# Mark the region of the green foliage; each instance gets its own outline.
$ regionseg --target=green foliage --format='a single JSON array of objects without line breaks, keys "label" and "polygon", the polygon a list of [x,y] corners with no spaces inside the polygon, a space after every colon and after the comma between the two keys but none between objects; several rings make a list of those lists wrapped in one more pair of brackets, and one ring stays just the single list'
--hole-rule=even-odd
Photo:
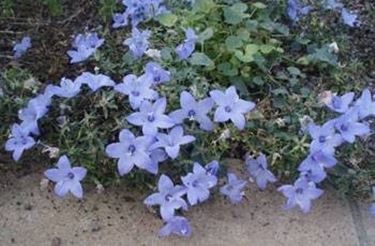
[{"label": "green foliage", "polygon": [[46,5],[52,16],[58,16],[62,14],[63,12],[62,4],[60,0],[42,0],[42,2],[45,6]]}]

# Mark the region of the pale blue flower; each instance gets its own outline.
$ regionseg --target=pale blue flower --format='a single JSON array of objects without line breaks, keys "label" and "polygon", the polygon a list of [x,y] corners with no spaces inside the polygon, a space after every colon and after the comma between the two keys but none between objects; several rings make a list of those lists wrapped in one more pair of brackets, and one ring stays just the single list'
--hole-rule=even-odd
[{"label": "pale blue flower", "polygon": [[11,129],[11,136],[7,141],[5,144],[5,150],[11,152],[13,152],[12,156],[15,161],[18,161],[21,157],[25,149],[26,150],[27,150],[31,148],[35,145],[35,140],[30,136],[28,135],[30,134],[29,130],[24,128],[17,124],[13,124],[13,125]]},{"label": "pale blue flower", "polygon": [[141,58],[149,46],[149,42],[148,39],[149,39],[151,35],[151,31],[148,30],[144,31],[140,31],[136,28],[133,28],[132,32],[132,36],[124,41],[123,44],[129,47],[129,49],[132,53],[135,58]]},{"label": "pale blue flower", "polygon": [[51,90],[52,90],[53,94],[59,97],[67,98],[71,98],[76,96],[77,95],[81,92],[81,83],[78,81],[77,80],[73,82],[72,80],[64,78],[62,78],[60,82],[60,86],[53,86]]},{"label": "pale blue flower", "polygon": [[240,99],[236,91],[235,86],[231,86],[224,92],[218,90],[214,90],[210,92],[210,96],[215,102],[218,106],[215,112],[214,117],[214,122],[225,122],[230,120],[234,123],[237,128],[241,130],[245,128],[246,120],[244,114],[250,112],[255,106],[254,102],[247,101]]},{"label": "pale blue flower", "polygon": [[90,57],[104,42],[104,39],[99,39],[98,34],[94,32],[95,33],[88,33],[84,35],[82,34],[77,35],[74,40],[72,45],[73,49],[67,52],[71,59],[70,63],[78,63],[83,61]]},{"label": "pale blue flower", "polygon": [[312,141],[310,145],[310,151],[314,152],[320,150],[326,150],[331,152],[333,151],[335,147],[339,146],[343,141],[341,135],[336,133],[335,130],[334,123],[333,121],[329,121],[324,124],[320,126],[314,124],[310,124],[308,128],[309,133],[313,140]]},{"label": "pale blue flower", "polygon": [[158,63],[154,62],[150,62],[146,64],[145,69],[145,75],[150,77],[152,80],[153,84],[157,85],[160,84],[167,82],[169,82],[171,79],[170,72],[162,68]]},{"label": "pale blue flower", "polygon": [[344,8],[341,11],[341,16],[344,23],[345,24],[351,27],[356,27],[360,25],[361,23],[358,19],[358,15],[350,12],[348,9]]},{"label": "pale blue flower", "polygon": [[277,180],[273,173],[267,169],[268,167],[266,156],[262,153],[260,153],[258,157],[255,159],[248,157],[245,162],[248,173],[254,178],[258,186],[262,190],[266,188],[268,182],[273,183]]},{"label": "pale blue flower", "polygon": [[128,13],[126,12],[122,13],[118,13],[114,14],[113,18],[113,22],[112,27],[115,28],[123,27],[128,25]]},{"label": "pale blue flower", "polygon": [[284,185],[278,188],[278,191],[282,192],[287,199],[286,206],[285,204],[285,209],[290,209],[298,205],[304,213],[309,212],[311,207],[311,200],[317,199],[319,197],[323,194],[323,190],[316,188],[315,182],[308,181],[302,177],[295,181],[294,185]]},{"label": "pale blue flower", "polygon": [[374,116],[375,114],[375,103],[372,99],[372,96],[370,91],[368,90],[370,89],[364,89],[360,98],[356,100],[355,105],[356,113],[357,111],[360,120],[362,120],[368,117],[369,116]]},{"label": "pale blue flower", "polygon": [[163,237],[168,236],[172,234],[179,235],[177,236],[190,237],[191,235],[191,229],[189,221],[184,217],[180,216],[174,216],[165,223],[167,224],[163,226],[159,232],[159,236]]},{"label": "pale blue flower", "polygon": [[139,137],[135,137],[133,133],[126,129],[125,129],[120,132],[119,137],[119,142],[110,144],[106,148],[106,153],[109,157],[113,158],[118,159],[118,171],[120,175],[124,175],[128,173],[136,166],[141,169],[143,169],[155,175],[158,171],[157,163],[152,161],[148,153],[148,147],[153,138],[145,136]]},{"label": "pale blue flower", "polygon": [[344,140],[350,143],[354,143],[356,135],[357,136],[363,136],[369,133],[370,132],[370,128],[367,124],[358,122],[358,116],[356,113],[349,112],[345,114],[336,119],[335,120],[335,127],[339,132]]},{"label": "pale blue flower", "polygon": [[298,22],[302,16],[306,15],[310,12],[311,8],[310,6],[304,6],[297,0],[288,0],[287,5],[287,14],[290,19],[295,22]]},{"label": "pale blue flower", "polygon": [[184,187],[179,185],[174,186],[173,182],[169,177],[165,175],[161,175],[158,184],[158,188],[159,192],[154,193],[149,196],[144,200],[144,204],[151,206],[156,205],[160,205],[160,213],[163,220],[167,221],[173,217],[175,213],[175,210],[181,209],[187,210],[187,205],[184,199],[181,198],[186,192]]},{"label": "pale blue flower", "polygon": [[158,131],[159,128],[164,129],[170,128],[174,126],[174,122],[169,116],[165,115],[166,103],[166,98],[160,98],[152,104],[150,102],[146,101],[143,102],[140,107],[140,111],[133,113],[126,118],[128,122],[134,125],[138,126],[142,126],[142,130],[143,134],[148,135],[155,135]]},{"label": "pale blue flower", "polygon": [[71,167],[71,164],[67,156],[63,155],[65,156],[60,157],[57,164],[57,168],[48,169],[44,174],[48,179],[56,183],[54,190],[56,195],[63,197],[69,192],[77,198],[81,199],[83,196],[83,190],[80,182],[83,180],[86,175],[87,171],[84,167]]},{"label": "pale blue flower", "polygon": [[337,161],[334,156],[334,150],[320,150],[310,153],[306,159],[302,161],[301,166],[308,166],[315,165],[319,165],[326,168],[331,168],[336,165]]},{"label": "pale blue flower", "polygon": [[305,161],[301,163],[298,169],[301,173],[300,174],[301,177],[305,177],[308,181],[312,181],[315,183],[319,183],[323,181],[326,177],[327,175],[325,171],[324,172],[324,167],[318,162],[314,161],[310,160],[312,161]]},{"label": "pale blue flower", "polygon": [[219,162],[215,160],[211,162],[207,164],[206,163],[205,169],[208,171],[206,172],[212,175],[217,176],[217,174],[219,170],[220,166],[219,167]]},{"label": "pale blue flower", "polygon": [[228,173],[228,181],[226,185],[225,185],[220,188],[220,193],[228,197],[231,202],[231,203],[236,204],[242,201],[243,195],[244,197],[244,192],[243,190],[245,187],[247,183],[245,180],[238,179],[236,175],[232,173]]},{"label": "pale blue flower", "polygon": [[13,48],[14,56],[15,58],[19,58],[23,56],[31,46],[31,38],[27,36],[26,36],[22,38],[21,42],[15,44]]},{"label": "pale blue flower", "polygon": [[344,113],[348,111],[351,103],[352,103],[353,99],[355,94],[352,91],[341,96],[333,96],[327,105],[330,109],[336,112],[340,113]]},{"label": "pale blue flower", "polygon": [[180,101],[181,109],[175,111],[170,114],[170,117],[174,120],[176,124],[183,124],[184,119],[188,119],[192,121],[197,121],[199,124],[201,129],[208,131],[213,130],[213,124],[211,120],[207,115],[210,112],[214,105],[214,101],[210,98],[206,98],[198,102],[195,99],[189,92],[183,91],[180,96]]},{"label": "pale blue flower", "polygon": [[93,74],[89,72],[83,72],[79,77],[78,76],[74,82],[74,83],[79,84],[84,84],[88,85],[91,90],[95,92],[96,91],[102,87],[106,86],[111,87],[115,86],[115,82],[109,77],[105,75],[101,74]]},{"label": "pale blue flower", "polygon": [[197,41],[198,37],[192,28],[189,28],[185,30],[185,34],[186,38],[185,38],[184,42],[176,47],[176,52],[179,57],[181,60],[185,60],[189,57],[191,56],[195,49],[195,45]]},{"label": "pale blue flower", "polygon": [[150,148],[153,149],[162,148],[165,150],[169,157],[173,159],[177,158],[179,154],[181,145],[187,144],[192,142],[195,141],[195,137],[188,135],[184,135],[183,128],[180,126],[176,126],[171,130],[169,134],[160,133],[156,134],[157,142],[153,144]]},{"label": "pale blue flower", "polygon": [[142,103],[146,100],[154,100],[158,98],[158,93],[151,88],[152,84],[152,80],[147,76],[143,75],[143,76],[138,77],[132,74],[125,76],[122,83],[115,86],[115,90],[125,95],[128,95],[130,104],[133,109],[138,109]]},{"label": "pale blue flower", "polygon": [[213,187],[217,184],[217,177],[208,173],[206,169],[202,167],[199,163],[194,163],[193,172],[189,173],[185,176],[180,178],[185,186],[186,186],[187,190],[187,198],[189,202],[192,206],[202,202],[208,199],[210,193],[209,189]]}]

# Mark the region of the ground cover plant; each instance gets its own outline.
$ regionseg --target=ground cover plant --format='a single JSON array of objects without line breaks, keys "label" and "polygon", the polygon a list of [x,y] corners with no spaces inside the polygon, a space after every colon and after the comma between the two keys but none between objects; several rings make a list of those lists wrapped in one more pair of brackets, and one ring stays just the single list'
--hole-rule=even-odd
[{"label": "ground cover plant", "polygon": [[[84,185],[94,184],[100,187],[117,184],[136,187],[148,194],[144,200],[146,206],[160,207],[160,216],[166,224],[160,231],[161,236],[173,235],[190,236],[192,232],[185,211],[207,200],[215,190],[235,205],[242,201],[248,185],[253,182],[262,190],[274,185],[287,199],[285,208],[299,207],[304,213],[311,210],[311,201],[321,196],[326,185],[332,184],[344,193],[362,197],[370,196],[374,178],[372,119],[375,114],[372,81],[373,58],[364,58],[355,52],[361,46],[347,40],[354,31],[373,29],[373,21],[362,16],[362,12],[345,2],[333,1],[304,2],[295,0],[279,1],[197,0],[193,1],[131,0],[118,1],[104,0],[94,4],[70,5],[68,1],[44,1],[28,3],[32,6],[42,6],[46,15],[56,19],[54,29],[61,28],[70,34],[52,38],[58,52],[52,55],[47,51],[55,48],[33,30],[24,31],[16,24],[10,23],[25,20],[24,3],[2,0],[4,28],[9,44],[1,56],[2,66],[0,109],[2,117],[0,139],[8,153],[2,153],[20,164],[13,164],[8,158],[5,169],[18,168],[30,160],[28,152],[40,153],[38,161],[44,163],[44,176],[54,184],[54,192],[63,198],[69,193],[80,199],[84,196]],[[75,26],[76,17],[89,11],[92,17],[84,26]],[[232,166],[232,158],[242,159],[243,166]],[[50,26],[42,16],[40,23],[41,29]],[[375,6],[363,5],[370,12]],[[375,213],[373,204],[369,212]]]}]

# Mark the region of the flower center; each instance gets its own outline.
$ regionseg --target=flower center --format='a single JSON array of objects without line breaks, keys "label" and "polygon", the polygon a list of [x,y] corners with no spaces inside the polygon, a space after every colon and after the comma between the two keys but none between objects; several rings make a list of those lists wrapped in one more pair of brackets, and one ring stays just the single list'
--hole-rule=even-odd
[{"label": "flower center", "polygon": [[135,152],[136,148],[134,145],[130,145],[128,148],[128,152],[131,154],[133,154]]},{"label": "flower center", "polygon": [[171,201],[173,197],[172,195],[168,194],[165,196],[165,200],[167,201]]},{"label": "flower center", "polygon": [[73,172],[69,172],[67,175],[68,178],[72,180],[72,178],[73,180],[75,176]]},{"label": "flower center", "polygon": [[298,194],[302,194],[303,193],[303,189],[301,188],[297,188],[295,192]]},{"label": "flower center", "polygon": [[232,109],[230,106],[226,106],[225,109],[226,112],[229,113],[233,110]]},{"label": "flower center", "polygon": [[321,136],[320,135],[319,140],[320,143],[324,143],[326,141],[326,137],[325,136]]},{"label": "flower center", "polygon": [[155,76],[154,79],[155,82],[160,82],[161,81],[161,77],[158,75],[159,76]]},{"label": "flower center", "polygon": [[350,126],[346,123],[345,123],[341,125],[340,128],[342,131],[348,131],[349,127]]},{"label": "flower center", "polygon": [[194,110],[190,110],[188,113],[189,118],[195,118],[193,117],[197,114],[196,113]]},{"label": "flower center", "polygon": [[132,91],[131,93],[133,96],[138,97],[140,94],[140,92],[138,91]]},{"label": "flower center", "polygon": [[153,122],[155,119],[154,115],[152,114],[154,113],[152,113],[148,115],[147,119],[149,122]]}]

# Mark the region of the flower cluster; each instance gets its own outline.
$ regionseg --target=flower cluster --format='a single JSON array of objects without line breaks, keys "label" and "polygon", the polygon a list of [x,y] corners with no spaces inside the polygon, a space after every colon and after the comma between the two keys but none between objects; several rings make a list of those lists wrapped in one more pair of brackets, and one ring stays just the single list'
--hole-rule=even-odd
[{"label": "flower cluster", "polygon": [[71,59],[69,63],[78,63],[84,61],[89,58],[92,54],[94,54],[97,49],[104,43],[104,39],[99,39],[98,34],[94,32],[95,33],[79,34],[75,37],[72,45],[73,49],[68,51],[67,53]]},{"label": "flower cluster", "polygon": [[357,137],[361,137],[367,135],[370,131],[369,125],[366,119],[371,116],[375,116],[375,103],[372,98],[371,93],[367,88],[357,100],[354,100],[354,93],[350,92],[340,96],[333,94],[325,102],[326,106],[332,111],[341,115],[327,122],[320,126],[312,123],[308,126],[308,132],[312,139],[310,146],[310,152],[306,159],[302,161],[298,168],[300,176],[293,185],[285,185],[278,188],[284,195],[288,199],[285,207],[288,209],[297,206],[299,206],[303,212],[309,212],[311,205],[311,200],[315,199],[321,196],[323,191],[315,186],[327,178],[326,170],[335,166],[337,162],[335,155],[335,149],[344,143],[353,143]]},{"label": "flower cluster", "polygon": [[123,0],[122,2],[126,10],[122,13],[116,13],[113,17],[113,27],[116,28],[127,26],[131,23],[132,27],[136,27],[140,23],[149,19],[154,18],[159,15],[168,12],[166,8],[163,4],[163,0],[141,0],[143,1],[135,0]]}]

